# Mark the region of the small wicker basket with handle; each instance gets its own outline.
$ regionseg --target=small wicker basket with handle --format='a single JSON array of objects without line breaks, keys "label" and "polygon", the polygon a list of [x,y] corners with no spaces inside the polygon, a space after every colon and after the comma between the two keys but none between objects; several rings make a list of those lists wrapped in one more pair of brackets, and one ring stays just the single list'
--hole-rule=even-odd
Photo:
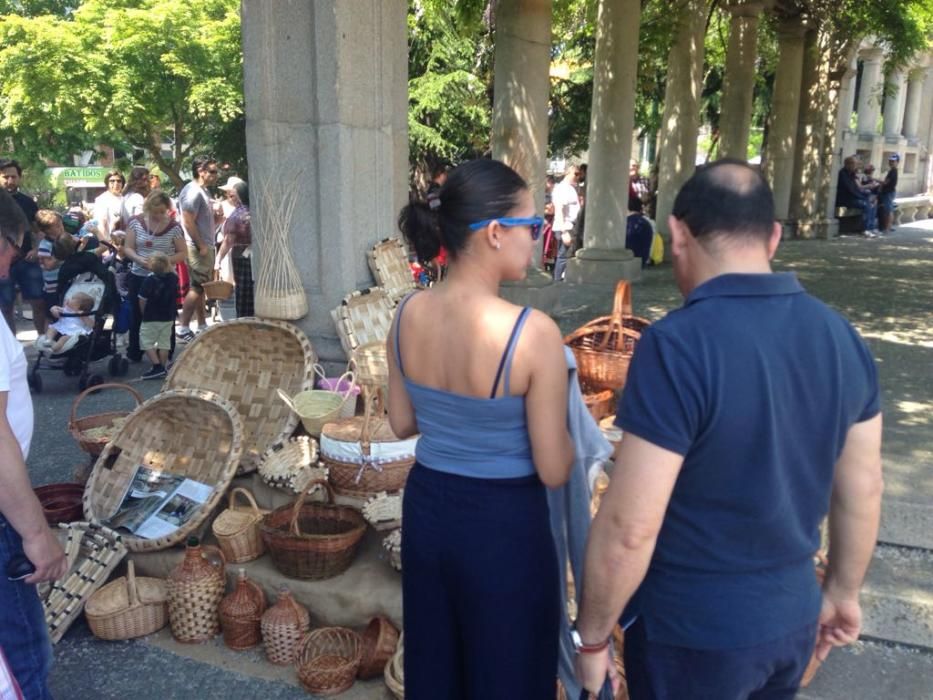
[{"label": "small wicker basket with handle", "polygon": [[[252,493],[247,489],[238,486],[230,491],[228,503],[228,509],[222,512],[213,522],[212,530],[228,563],[243,563],[257,558],[263,554],[265,550],[259,529],[259,525],[267,511],[259,508]],[[236,506],[236,494],[241,494],[248,502],[247,506]]]},{"label": "small wicker basket with handle", "polygon": [[79,394],[75,399],[72,405],[68,426],[69,430],[81,449],[93,457],[98,456],[118,430],[123,420],[129,415],[131,411],[113,411],[81,417],[77,415],[79,405],[91,394],[106,389],[117,389],[129,393],[135,401],[135,406],[139,406],[143,401],[142,396],[134,389],[126,384],[114,383],[106,383],[89,388]]},{"label": "small wicker basket with handle", "polygon": [[125,640],[146,636],[163,628],[168,622],[167,589],[164,579],[136,576],[134,563],[131,559],[128,563],[126,577],[120,577],[102,587],[90,597],[85,605],[85,615],[92,633],[98,638],[106,640]]}]

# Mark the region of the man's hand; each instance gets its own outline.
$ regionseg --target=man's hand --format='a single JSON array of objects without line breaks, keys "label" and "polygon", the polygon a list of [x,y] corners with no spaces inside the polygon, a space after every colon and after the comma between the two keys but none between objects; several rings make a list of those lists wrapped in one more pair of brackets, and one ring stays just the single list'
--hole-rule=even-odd
[{"label": "man's hand", "polygon": [[197,248],[199,253],[202,257],[207,255],[209,250],[209,246],[203,242],[198,244]]},{"label": "man's hand", "polygon": [[25,579],[25,583],[32,584],[56,580],[62,577],[67,569],[67,559],[62,546],[49,527],[45,527],[35,535],[27,539],[23,539],[23,550],[27,557],[37,570]]},{"label": "man's hand", "polygon": [[565,231],[561,233],[561,241],[565,246],[569,246],[572,244],[573,238],[570,231]]},{"label": "man's hand", "polygon": [[614,694],[618,691],[620,682],[609,654],[608,648],[601,653],[577,653],[575,661],[576,677],[586,691],[597,695],[602,688],[608,675],[611,682]]},{"label": "man's hand", "polygon": [[845,646],[854,642],[858,639],[861,627],[862,615],[858,597],[848,598],[835,597],[830,592],[824,591],[822,608],[819,620],[819,628],[816,649],[816,656],[821,661],[825,660],[833,646]]},{"label": "man's hand", "polygon": [[38,256],[38,252],[36,249],[32,249],[25,254],[24,259],[28,262],[35,262]]}]

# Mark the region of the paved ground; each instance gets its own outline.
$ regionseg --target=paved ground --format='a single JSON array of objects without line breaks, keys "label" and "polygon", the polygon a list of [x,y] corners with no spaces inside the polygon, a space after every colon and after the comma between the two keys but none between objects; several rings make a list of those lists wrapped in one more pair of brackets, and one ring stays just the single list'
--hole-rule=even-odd
[{"label": "paved ground", "polygon": [[[889,239],[871,240],[855,238],[786,242],[779,252],[775,268],[795,270],[808,289],[848,315],[868,339],[880,365],[886,413],[884,454],[887,486],[885,509],[909,531],[933,509],[933,435],[933,221],[902,229]],[[60,700],[82,700],[86,698],[296,698],[309,696],[296,687],[288,671],[277,671],[248,655],[236,655],[215,645],[192,648],[179,646],[159,635],[147,640],[112,644],[94,640],[80,621],[57,647],[51,686]],[[933,650],[869,641],[848,650],[833,652],[811,687],[800,695],[808,700],[933,700]],[[76,381],[57,373],[46,373],[43,393],[34,397],[37,432],[28,464],[35,484],[69,480],[76,466],[87,460],[67,433],[68,415],[77,392]],[[636,313],[656,319],[681,302],[668,267],[649,270],[634,291]],[[566,332],[595,315],[592,305],[596,298],[592,291],[582,290],[563,297],[564,308],[558,319]],[[130,398],[107,392],[89,398],[80,408],[82,414],[100,412]],[[132,366],[129,381],[147,398],[158,391],[160,383],[134,380],[145,367]],[[356,687],[346,698],[387,698],[385,691],[377,683]],[[933,558],[919,550],[914,556],[933,582]],[[34,337],[24,321],[19,338],[25,342]],[[917,535],[923,541],[933,535],[929,528]]]}]

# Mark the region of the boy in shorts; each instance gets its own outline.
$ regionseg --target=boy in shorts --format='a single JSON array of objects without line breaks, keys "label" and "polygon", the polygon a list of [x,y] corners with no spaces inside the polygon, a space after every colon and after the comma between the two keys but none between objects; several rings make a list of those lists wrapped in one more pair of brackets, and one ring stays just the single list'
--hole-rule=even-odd
[{"label": "boy in shorts", "polygon": [[165,378],[167,371],[166,366],[169,354],[176,310],[176,300],[178,285],[178,278],[172,271],[172,267],[167,256],[156,251],[149,256],[148,261],[151,272],[143,281],[139,294],[139,302],[142,319],[140,330],[140,346],[145,352],[153,366],[140,377],[145,380]]}]

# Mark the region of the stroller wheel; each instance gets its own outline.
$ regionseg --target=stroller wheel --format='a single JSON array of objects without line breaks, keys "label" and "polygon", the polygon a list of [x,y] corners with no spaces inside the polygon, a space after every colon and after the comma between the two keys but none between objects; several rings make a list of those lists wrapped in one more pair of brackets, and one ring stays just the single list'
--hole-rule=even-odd
[{"label": "stroller wheel", "polygon": [[36,372],[30,372],[27,376],[27,382],[29,387],[33,392],[38,393],[42,393],[42,379],[40,375]]}]

